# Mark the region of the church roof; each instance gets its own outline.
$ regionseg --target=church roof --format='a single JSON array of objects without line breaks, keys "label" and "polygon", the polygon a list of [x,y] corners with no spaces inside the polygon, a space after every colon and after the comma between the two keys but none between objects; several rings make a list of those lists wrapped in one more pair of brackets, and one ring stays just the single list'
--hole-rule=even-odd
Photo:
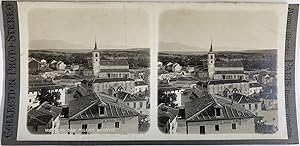
[{"label": "church roof", "polygon": [[215,74],[244,74],[244,71],[240,70],[231,70],[227,71],[215,71]]},{"label": "church roof", "polygon": [[241,83],[245,82],[244,83],[249,81],[243,80],[211,80],[207,82],[209,83],[207,84],[211,85],[214,84],[212,85],[219,84],[224,84],[237,83]]},{"label": "church roof", "polygon": [[[222,120],[235,119],[250,118],[254,117],[254,114],[247,110],[237,103],[229,99],[227,99],[218,95],[215,95],[207,94],[202,97],[197,98],[191,101],[186,103],[185,106],[186,117],[187,121],[203,121]],[[214,110],[216,105],[217,106],[219,107],[221,111],[221,117],[217,117]]]},{"label": "church roof", "polygon": [[243,67],[242,63],[240,62],[242,61],[230,61],[226,62],[222,61],[216,61],[215,63],[215,67]]},{"label": "church roof", "polygon": [[129,69],[100,69],[100,72],[129,72]]},{"label": "church roof", "polygon": [[[89,95],[80,97],[69,102],[69,111],[70,119],[77,120],[99,119],[107,118],[122,117],[136,116],[140,115],[133,109],[127,105],[127,104],[120,100],[111,96],[107,95],[103,93],[94,92],[90,94]],[[98,104],[99,105],[103,106],[105,110],[105,114],[104,115],[100,115],[98,108]]]},{"label": "church roof", "polygon": [[123,59],[118,59],[120,60],[100,60],[99,64],[101,65],[108,66],[128,66],[129,65],[128,61]]},{"label": "church roof", "polygon": [[92,82],[94,83],[98,83],[111,82],[127,81],[135,81],[133,79],[127,78],[105,78],[101,79],[96,79]]}]

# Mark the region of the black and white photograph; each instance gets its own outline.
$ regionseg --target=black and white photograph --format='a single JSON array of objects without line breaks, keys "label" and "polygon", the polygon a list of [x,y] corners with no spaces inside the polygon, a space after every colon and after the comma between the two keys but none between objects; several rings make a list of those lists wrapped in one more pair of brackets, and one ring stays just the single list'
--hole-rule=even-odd
[{"label": "black and white photograph", "polygon": [[210,10],[206,6],[202,9],[184,8],[175,8],[161,12],[159,20],[159,42],[158,67],[158,126],[161,132],[168,134],[198,134],[202,135],[219,134],[260,134],[262,135],[279,133],[279,120],[285,118],[278,115],[278,103],[285,99],[278,94],[278,58],[278,53],[285,48],[279,44],[281,35],[279,20],[279,14],[272,8],[261,9],[252,7],[230,7],[233,9],[228,9],[224,7],[213,6]]},{"label": "black and white photograph", "polygon": [[126,7],[122,5],[111,7],[99,5],[99,7],[89,8],[39,8],[31,10],[28,16],[29,41],[28,56],[28,94],[26,98],[27,109],[27,129],[32,134],[66,134],[70,135],[85,134],[137,134],[147,132],[150,126],[150,100],[149,78],[150,72],[150,59],[148,13],[141,8],[137,7]]}]

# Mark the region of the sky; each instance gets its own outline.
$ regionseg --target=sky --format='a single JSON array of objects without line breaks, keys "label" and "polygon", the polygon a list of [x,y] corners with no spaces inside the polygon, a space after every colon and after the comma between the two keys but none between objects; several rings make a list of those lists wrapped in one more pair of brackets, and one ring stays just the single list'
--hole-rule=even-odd
[{"label": "sky", "polygon": [[231,9],[222,8],[216,8],[210,9],[204,8],[194,9],[182,8],[166,10],[162,12],[160,16],[159,31],[160,51],[195,51],[201,49],[205,49],[205,51],[209,50],[211,39],[213,43],[214,49],[222,51],[230,49],[250,50],[255,49],[278,49],[278,41],[280,37],[284,37],[284,35],[280,35],[282,31],[279,27],[282,26],[280,20],[281,16],[286,16],[286,13],[278,14],[281,12],[280,7],[268,8],[264,9],[264,7],[259,8],[255,7],[254,8],[248,7],[246,8],[233,6]]},{"label": "sky", "polygon": [[28,18],[30,49],[93,49],[95,40],[97,40],[98,47],[103,48],[145,48],[149,47],[149,25],[147,12],[138,7],[134,8],[104,8],[98,7],[100,8],[51,8],[35,9],[30,11]]}]

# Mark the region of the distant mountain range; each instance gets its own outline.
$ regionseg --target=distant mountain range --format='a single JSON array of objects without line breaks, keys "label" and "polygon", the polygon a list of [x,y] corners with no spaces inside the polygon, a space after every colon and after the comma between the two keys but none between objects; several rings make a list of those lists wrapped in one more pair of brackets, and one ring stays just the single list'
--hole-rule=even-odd
[{"label": "distant mountain range", "polygon": [[[70,43],[64,41],[58,40],[47,40],[43,39],[41,40],[34,40],[30,41],[30,51],[33,52],[41,51],[42,52],[55,52],[74,53],[87,53],[92,51],[94,46],[93,47]],[[143,51],[147,48],[121,48],[115,48],[109,47],[109,49],[107,49],[99,48],[100,51]]]},{"label": "distant mountain range", "polygon": [[[175,51],[159,51],[159,54],[166,54],[183,55],[203,55],[207,54],[209,50],[208,48],[206,49],[195,47],[190,46],[178,43],[162,42],[160,42],[159,45],[159,49],[162,50],[170,50],[174,49]],[[250,50],[240,50],[236,49],[236,51],[213,51],[217,54],[225,54],[236,53],[240,54],[247,53],[260,53],[258,54],[265,53],[276,53],[277,50],[275,49],[260,49],[254,50],[256,49]],[[189,50],[200,50],[198,51],[188,51]],[[206,51],[200,51],[202,50],[208,50]],[[178,50],[180,50],[181,51],[176,51]],[[188,50],[187,51],[183,51],[186,50]]]}]

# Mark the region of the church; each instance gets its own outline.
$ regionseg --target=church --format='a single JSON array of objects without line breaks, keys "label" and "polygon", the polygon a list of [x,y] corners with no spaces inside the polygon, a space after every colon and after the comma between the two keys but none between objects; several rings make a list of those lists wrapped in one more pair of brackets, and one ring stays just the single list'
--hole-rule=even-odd
[{"label": "church", "polygon": [[128,78],[130,74],[129,69],[129,64],[127,60],[120,60],[122,59],[116,60],[118,59],[110,60],[101,60],[100,58],[100,54],[99,50],[97,46],[97,42],[95,42],[95,46],[93,51],[92,54],[93,69],[93,73],[95,78]]},{"label": "church", "polygon": [[130,78],[129,65],[128,61],[126,60],[116,60],[118,59],[110,60],[102,60],[100,57],[100,51],[97,46],[97,42],[95,42],[95,46],[92,52],[92,56],[93,74],[94,78],[91,80],[85,80],[81,83],[84,87],[92,89],[95,92],[102,92],[111,95],[121,91],[133,94],[135,93],[135,82],[134,80]]},{"label": "church", "polygon": [[213,51],[213,47],[211,42],[209,53],[208,51],[207,60],[207,70],[203,70],[202,74],[207,74],[208,80],[203,81],[199,81],[197,84],[202,88],[206,88],[207,91],[212,94],[218,94],[224,96],[228,96],[234,93],[238,93],[249,96],[249,81],[247,81],[248,77],[248,75],[244,73],[244,68],[241,62],[239,61],[216,61],[216,55]]}]

